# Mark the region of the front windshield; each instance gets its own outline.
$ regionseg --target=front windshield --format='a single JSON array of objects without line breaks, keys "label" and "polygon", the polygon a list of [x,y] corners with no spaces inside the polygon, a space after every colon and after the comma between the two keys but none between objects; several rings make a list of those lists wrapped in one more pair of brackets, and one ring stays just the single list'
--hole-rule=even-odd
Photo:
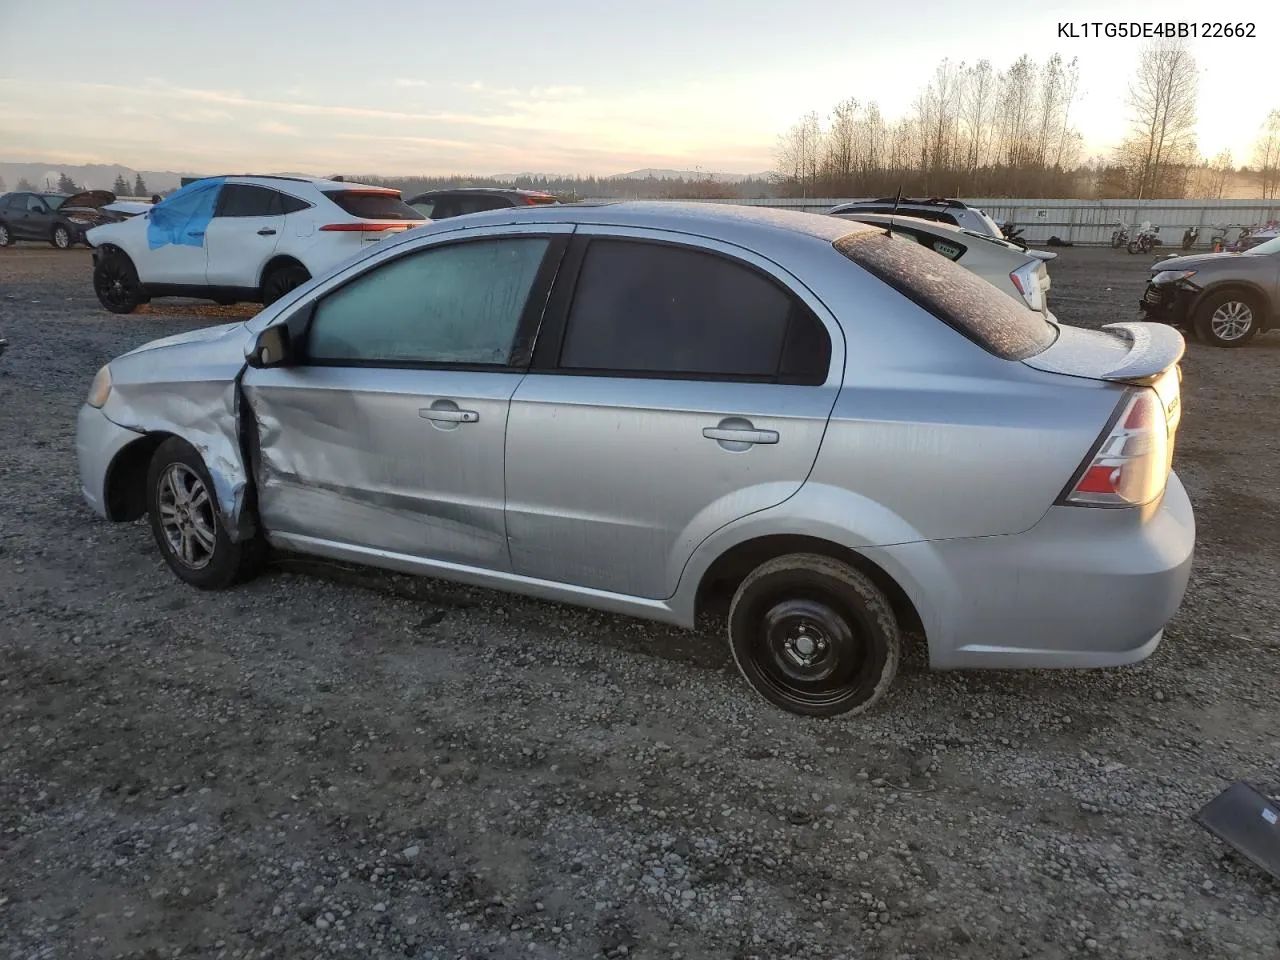
[{"label": "front windshield", "polygon": [[66,197],[62,196],[46,195],[42,195],[42,198],[49,207],[54,210],[58,209],[63,203]]},{"label": "front windshield", "polygon": [[1261,255],[1280,253],[1280,235],[1245,251],[1246,254]]}]

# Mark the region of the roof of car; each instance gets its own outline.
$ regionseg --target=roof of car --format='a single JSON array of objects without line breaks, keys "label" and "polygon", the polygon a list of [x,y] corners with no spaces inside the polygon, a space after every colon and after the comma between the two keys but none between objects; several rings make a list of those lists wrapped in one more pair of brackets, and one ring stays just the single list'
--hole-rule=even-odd
[{"label": "roof of car", "polygon": [[335,180],[327,178],[287,175],[243,173],[239,174],[222,174],[196,178],[201,180],[221,178],[234,182],[267,180],[303,183],[322,189],[343,189],[384,190],[390,192],[399,192],[393,188],[344,180]]},{"label": "roof of car", "polygon": [[[622,200],[618,201],[584,202],[507,208],[466,215],[467,228],[518,222],[572,223],[649,228],[711,237],[746,246],[766,242],[767,238],[782,239],[804,236],[830,242],[853,233],[878,229],[867,225],[837,217],[770,207],[686,201]],[[456,222],[447,219],[435,222],[443,229]],[[434,226],[421,228],[433,231]]]},{"label": "roof of car", "polygon": [[471,186],[465,187],[439,188],[425,191],[416,195],[417,198],[457,193],[467,193],[530,196],[553,196],[549,192],[512,187],[482,186]]}]

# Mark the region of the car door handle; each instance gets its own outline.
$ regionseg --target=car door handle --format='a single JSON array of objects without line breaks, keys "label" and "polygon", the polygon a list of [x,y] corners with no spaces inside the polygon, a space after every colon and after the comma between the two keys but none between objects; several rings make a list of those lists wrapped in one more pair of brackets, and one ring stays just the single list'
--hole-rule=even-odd
[{"label": "car door handle", "polygon": [[435,422],[448,423],[473,423],[479,421],[479,415],[478,411],[433,407],[419,409],[419,416]]},{"label": "car door handle", "polygon": [[750,429],[714,427],[708,427],[702,429],[702,434],[705,438],[725,442],[755,444],[776,444],[779,440],[778,431]]},{"label": "car door handle", "polygon": [[277,231],[273,228],[263,228],[257,231],[258,236],[261,236],[275,235]]}]

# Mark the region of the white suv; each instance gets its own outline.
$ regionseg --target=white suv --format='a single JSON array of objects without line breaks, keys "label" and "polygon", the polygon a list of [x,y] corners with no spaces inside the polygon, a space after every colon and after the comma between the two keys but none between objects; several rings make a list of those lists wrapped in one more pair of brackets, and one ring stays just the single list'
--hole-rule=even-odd
[{"label": "white suv", "polygon": [[224,176],[193,180],[142,215],[87,231],[86,239],[94,248],[94,289],[101,303],[113,313],[128,313],[154,297],[175,296],[211,299],[223,305],[243,301],[267,304],[377,240],[429,222],[423,214],[404,203],[398,190],[335,180],[280,176]]}]

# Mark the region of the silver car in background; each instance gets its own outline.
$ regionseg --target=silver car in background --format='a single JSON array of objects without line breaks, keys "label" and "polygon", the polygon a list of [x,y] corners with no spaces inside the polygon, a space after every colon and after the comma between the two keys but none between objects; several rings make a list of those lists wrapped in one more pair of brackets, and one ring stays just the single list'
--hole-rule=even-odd
[{"label": "silver car in background", "polygon": [[730,649],[744,677],[765,698],[794,713],[824,716],[867,710],[892,684],[905,635],[922,635],[932,667],[1098,667],[1132,663],[1152,653],[1183,598],[1196,537],[1191,504],[1170,463],[1180,414],[1181,335],[1167,325],[1115,324],[1101,332],[1060,326],[923,246],[837,217],[721,205],[631,202],[514,208],[433,223],[384,242],[300,286],[250,320],[168,337],[114,359],[99,371],[78,420],[78,452],[85,499],[98,514],[117,522],[148,516],[161,553],[178,578],[202,588],[222,588],[257,572],[268,546],[443,578],[692,627],[701,611],[725,612]]},{"label": "silver car in background", "polygon": [[1033,310],[1048,315],[1048,296],[1051,285],[1047,262],[1057,258],[1054,252],[1026,250],[1004,239],[945,224],[902,215],[863,213],[835,214],[842,218],[881,227],[896,235],[909,239],[959,264]]}]

